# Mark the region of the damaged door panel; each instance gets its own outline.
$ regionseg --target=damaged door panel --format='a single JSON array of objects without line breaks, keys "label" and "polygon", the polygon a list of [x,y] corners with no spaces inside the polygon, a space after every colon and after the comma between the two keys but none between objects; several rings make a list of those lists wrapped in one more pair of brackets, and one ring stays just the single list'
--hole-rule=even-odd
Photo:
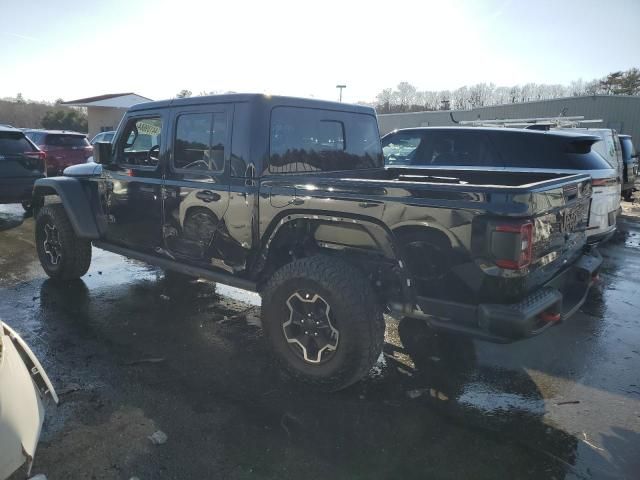
[{"label": "damaged door panel", "polygon": [[163,238],[167,250],[174,258],[182,258],[191,262],[205,266],[214,266],[223,256],[214,248],[214,240],[218,230],[222,226],[229,203],[228,161],[231,116],[233,108],[227,105],[215,105],[208,109],[194,108],[175,109],[173,116],[171,159],[166,169],[163,191]]},{"label": "damaged door panel", "polygon": [[27,473],[30,472],[44,419],[45,409],[45,400],[49,398],[57,404],[58,398],[50,381],[36,357],[19,335],[4,323],[0,322],[0,479],[5,479],[23,465],[27,463]]}]

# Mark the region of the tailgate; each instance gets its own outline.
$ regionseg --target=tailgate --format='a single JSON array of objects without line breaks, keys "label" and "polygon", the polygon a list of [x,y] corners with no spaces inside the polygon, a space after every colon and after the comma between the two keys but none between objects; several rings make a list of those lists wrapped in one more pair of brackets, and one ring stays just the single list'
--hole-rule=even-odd
[{"label": "tailgate", "polygon": [[63,165],[67,166],[85,162],[88,157],[92,155],[92,149],[89,147],[77,147],[47,147],[48,159],[54,160],[58,162],[58,165]]},{"label": "tailgate", "polygon": [[535,200],[536,206],[539,210],[534,216],[534,232],[531,271],[541,268],[548,271],[550,265],[563,264],[581,253],[586,240],[586,230],[588,225],[592,191],[590,180],[574,180],[553,188],[535,193]]}]

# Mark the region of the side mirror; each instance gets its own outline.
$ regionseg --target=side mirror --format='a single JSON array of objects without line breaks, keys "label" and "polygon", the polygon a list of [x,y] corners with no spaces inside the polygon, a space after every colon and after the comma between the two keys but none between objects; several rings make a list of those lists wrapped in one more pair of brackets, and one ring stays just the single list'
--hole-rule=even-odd
[{"label": "side mirror", "polygon": [[112,161],[112,143],[108,142],[99,141],[94,144],[94,162],[100,164],[105,165],[109,165]]}]

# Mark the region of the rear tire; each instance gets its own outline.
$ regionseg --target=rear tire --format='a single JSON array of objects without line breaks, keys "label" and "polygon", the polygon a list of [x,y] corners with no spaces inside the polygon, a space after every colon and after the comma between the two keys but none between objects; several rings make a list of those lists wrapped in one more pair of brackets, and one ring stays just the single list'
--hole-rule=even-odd
[{"label": "rear tire", "polygon": [[62,204],[50,204],[44,206],[39,210],[36,222],[36,246],[41,265],[49,277],[56,280],[71,280],[81,278],[87,271],[91,262],[91,242],[77,237],[73,229]]},{"label": "rear tire", "polygon": [[325,391],[336,391],[355,383],[366,375],[379,357],[383,346],[385,325],[381,307],[371,286],[363,274],[357,269],[344,261],[324,256],[315,256],[294,261],[284,266],[273,275],[262,293],[262,320],[264,332],[278,362],[289,375],[299,381]]},{"label": "rear tire", "polygon": [[622,193],[623,199],[628,202],[631,202],[633,199],[633,190],[627,190],[623,192]]}]

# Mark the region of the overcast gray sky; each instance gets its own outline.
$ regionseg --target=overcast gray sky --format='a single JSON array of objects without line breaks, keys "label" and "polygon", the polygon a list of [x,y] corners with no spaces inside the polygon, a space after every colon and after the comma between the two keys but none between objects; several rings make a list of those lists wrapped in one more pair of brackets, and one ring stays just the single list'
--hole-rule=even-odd
[{"label": "overcast gray sky", "polygon": [[102,2],[84,0],[28,1],[0,1],[0,98],[21,92],[26,98],[52,101],[60,97],[66,100],[108,93],[132,91],[154,99],[173,97],[179,90],[259,92],[336,99],[335,84],[346,83],[345,101],[372,101],[380,90],[406,80],[422,90],[454,89],[466,84],[492,82],[502,86],[528,82],[565,84],[579,77],[587,80],[640,65],[640,0],[571,0],[503,1],[499,0],[411,1],[337,1],[271,0],[267,1],[117,0]]}]

